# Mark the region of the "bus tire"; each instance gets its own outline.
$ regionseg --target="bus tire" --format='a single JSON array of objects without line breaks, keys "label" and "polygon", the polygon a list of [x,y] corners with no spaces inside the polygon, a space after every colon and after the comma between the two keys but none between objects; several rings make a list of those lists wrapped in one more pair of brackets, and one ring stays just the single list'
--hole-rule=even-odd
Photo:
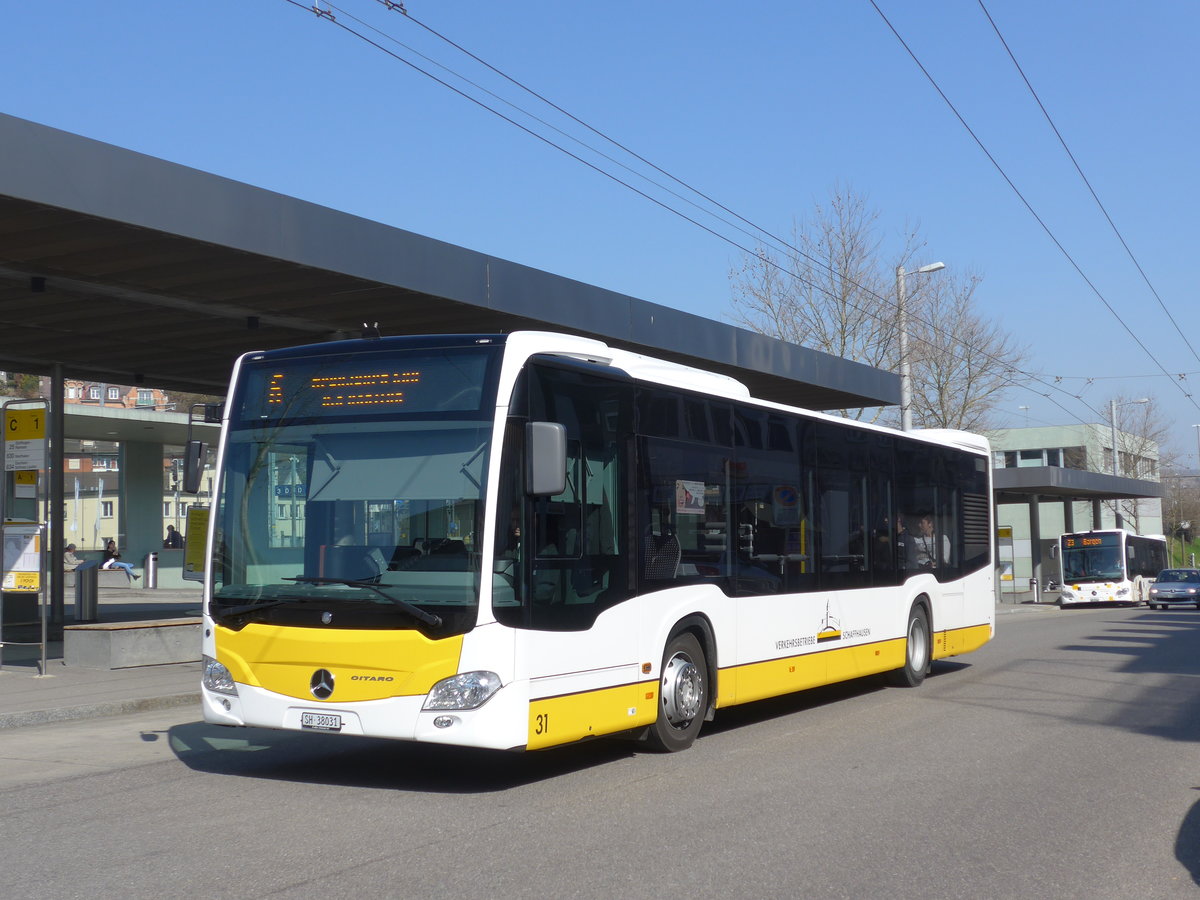
[{"label": "bus tire", "polygon": [[928,613],[922,603],[916,603],[909,611],[905,640],[905,665],[889,673],[889,680],[894,686],[905,687],[916,687],[923,683],[931,661],[931,634]]},{"label": "bus tire", "polygon": [[691,632],[682,632],[672,637],[664,651],[660,677],[658,715],[654,724],[650,727],[645,739],[647,747],[662,752],[678,752],[692,746],[704,720],[708,702],[709,689],[707,663],[699,640]]}]

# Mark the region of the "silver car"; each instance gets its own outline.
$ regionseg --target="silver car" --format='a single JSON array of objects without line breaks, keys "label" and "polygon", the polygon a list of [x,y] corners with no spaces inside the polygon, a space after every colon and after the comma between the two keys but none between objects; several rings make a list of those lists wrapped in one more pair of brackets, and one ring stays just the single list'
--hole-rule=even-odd
[{"label": "silver car", "polygon": [[1200,610],[1200,569],[1166,569],[1159,573],[1154,584],[1150,586],[1148,604],[1151,609],[1164,608],[1177,604],[1193,604]]}]

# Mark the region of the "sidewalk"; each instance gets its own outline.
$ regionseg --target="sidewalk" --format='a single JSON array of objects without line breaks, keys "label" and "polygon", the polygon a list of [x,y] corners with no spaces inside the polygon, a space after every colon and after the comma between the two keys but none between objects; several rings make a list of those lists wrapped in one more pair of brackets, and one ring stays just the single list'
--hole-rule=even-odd
[{"label": "sidewalk", "polygon": [[[0,670],[0,729],[185,706],[194,706],[199,716],[201,666],[199,662],[108,670],[65,666],[62,641],[48,645],[46,676],[39,676],[40,650],[36,647],[8,645],[2,648],[4,665]],[[99,621],[113,622],[200,615],[201,595],[200,589],[131,589],[101,588],[99,595]],[[1053,603],[1034,604],[1031,596],[1023,601],[1018,594],[1016,600],[996,603],[996,615],[1058,611]],[[73,603],[67,601],[66,624],[75,623]],[[6,640],[12,640],[6,629]]]},{"label": "sidewalk", "polygon": [[1050,592],[1042,591],[1037,596],[1031,591],[1022,591],[1014,592],[1004,591],[996,603],[996,615],[1027,611],[1056,611],[1060,609],[1057,602],[1059,595],[1057,591]]},{"label": "sidewalk", "polygon": [[[90,717],[103,717],[178,706],[195,705],[199,714],[200,662],[109,670],[65,666],[63,658],[63,641],[51,641],[47,647],[47,673],[40,676],[41,649],[36,646],[19,646],[8,642],[16,640],[38,640],[37,630],[7,626],[4,631],[0,677],[0,729]],[[98,593],[98,618],[101,623],[175,618],[201,615],[201,591],[199,586],[185,589],[123,589],[104,587]],[[67,595],[64,623],[75,624],[73,596]]]}]

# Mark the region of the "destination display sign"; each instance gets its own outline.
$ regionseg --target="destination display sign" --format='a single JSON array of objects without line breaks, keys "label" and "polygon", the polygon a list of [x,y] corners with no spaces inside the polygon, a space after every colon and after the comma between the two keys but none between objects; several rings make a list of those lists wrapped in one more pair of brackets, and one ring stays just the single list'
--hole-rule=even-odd
[{"label": "destination display sign", "polygon": [[480,410],[489,378],[489,364],[495,357],[495,347],[481,347],[331,355],[327,357],[306,357],[259,362],[247,367],[235,419],[242,425],[256,422],[337,417],[359,417],[396,416],[437,412],[467,412]]}]

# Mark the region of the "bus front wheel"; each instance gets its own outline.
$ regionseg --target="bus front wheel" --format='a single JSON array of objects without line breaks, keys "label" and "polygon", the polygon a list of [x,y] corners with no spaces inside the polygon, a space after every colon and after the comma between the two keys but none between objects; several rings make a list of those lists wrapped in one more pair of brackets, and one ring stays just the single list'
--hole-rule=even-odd
[{"label": "bus front wheel", "polygon": [[646,737],[646,744],[653,749],[664,752],[676,752],[689,748],[698,734],[705,716],[708,700],[708,671],[703,649],[695,635],[685,632],[673,637],[668,643],[664,653],[661,671],[658,714]]},{"label": "bus front wheel", "polygon": [[910,610],[906,632],[905,665],[889,674],[889,679],[893,685],[904,687],[917,687],[924,681],[931,659],[931,635],[928,614],[924,606],[916,603]]}]

